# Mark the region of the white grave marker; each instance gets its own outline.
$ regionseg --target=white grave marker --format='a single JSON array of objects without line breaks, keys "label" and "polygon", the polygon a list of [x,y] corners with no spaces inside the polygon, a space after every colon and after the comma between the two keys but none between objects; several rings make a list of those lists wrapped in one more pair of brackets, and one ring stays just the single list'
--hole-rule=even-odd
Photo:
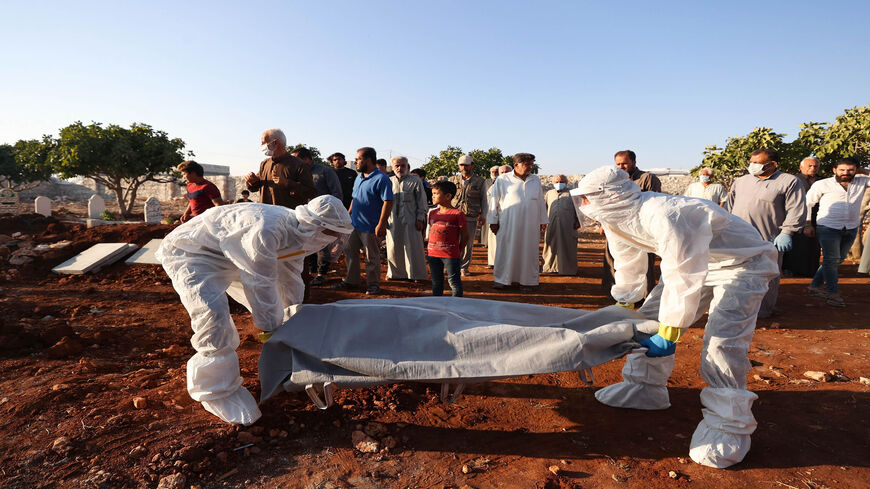
[{"label": "white grave marker", "polygon": [[42,196],[37,196],[34,202],[35,208],[35,212],[42,215],[46,217],[50,217],[52,212],[51,207],[51,201],[48,197]]},{"label": "white grave marker", "polygon": [[18,214],[19,197],[17,192],[9,188],[0,188],[0,213],[5,213]]},{"label": "white grave marker", "polygon": [[102,213],[106,211],[105,203],[104,199],[98,195],[94,193],[90,198],[88,202],[88,219],[100,219]]},{"label": "white grave marker", "polygon": [[146,223],[160,223],[162,219],[162,212],[161,205],[158,199],[152,196],[146,200],[144,208],[144,215]]}]

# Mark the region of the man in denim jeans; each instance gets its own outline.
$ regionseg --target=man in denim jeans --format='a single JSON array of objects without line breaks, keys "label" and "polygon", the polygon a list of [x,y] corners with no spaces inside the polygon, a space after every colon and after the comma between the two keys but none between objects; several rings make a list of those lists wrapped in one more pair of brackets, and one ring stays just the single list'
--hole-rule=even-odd
[{"label": "man in denim jeans", "polygon": [[845,258],[855,239],[860,224],[860,207],[865,192],[870,183],[870,175],[856,175],[859,166],[854,160],[847,158],[837,161],[834,167],[834,177],[820,180],[814,183],[807,194],[807,210],[811,210],[818,202],[818,213],[812,216],[812,224],[806,226],[804,232],[808,237],[817,236],[822,249],[822,264],[818,269],[808,290],[811,295],[824,297],[827,304],[836,307],[845,307],[845,303],[839,293],[838,284],[838,267]]}]

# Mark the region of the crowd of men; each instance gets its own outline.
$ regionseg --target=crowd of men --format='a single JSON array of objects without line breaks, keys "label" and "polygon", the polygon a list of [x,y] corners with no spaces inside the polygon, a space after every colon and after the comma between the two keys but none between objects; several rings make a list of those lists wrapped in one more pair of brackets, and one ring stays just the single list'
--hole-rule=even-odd
[{"label": "crowd of men", "polygon": [[[362,288],[361,261],[365,259],[366,281],[364,291],[370,295],[380,294],[382,254],[387,258],[386,280],[420,282],[429,279],[426,244],[430,211],[433,207],[432,188],[423,169],[411,169],[407,157],[397,156],[388,163],[378,157],[374,148],[360,148],[350,167],[342,153],[335,153],[326,158],[332,167],[314,163],[311,151],[304,147],[288,151],[284,132],[271,128],[261,136],[261,149],[265,156],[257,172],[245,176],[246,189],[236,202],[251,202],[248,195],[259,192],[257,202],[294,208],[318,196],[331,195],[341,200],[351,217],[354,231],[342,246],[331,245],[307,257],[303,277],[311,286],[326,285],[329,270],[342,252],[346,258],[346,276],[333,288],[351,290]],[[736,178],[729,189],[716,181],[713,168],[700,169],[697,180],[686,188],[683,195],[711,201],[751,224],[765,240],[773,242],[779,253],[780,275],[771,280],[758,317],[764,318],[774,314],[780,276],[804,276],[814,278],[807,292],[823,298],[832,307],[846,306],[838,288],[837,269],[860,231],[860,214],[867,178],[856,164],[847,159],[836,162],[831,179],[819,179],[820,161],[812,156],[802,160],[799,173],[791,176],[777,169],[779,156],[775,150],[760,149],[752,153],[746,175]],[[517,153],[512,166],[492,166],[489,179],[475,174],[473,157],[463,154],[458,160],[456,175],[443,179],[456,185],[451,205],[464,215],[469,238],[461,251],[459,266],[461,277],[470,276],[475,239],[487,249],[487,267],[493,270],[495,290],[517,285],[524,291],[538,286],[540,273],[573,276],[578,273],[577,250],[580,223],[565,174],[552,177],[552,189],[545,192],[543,182],[532,171],[536,157],[527,153]],[[203,177],[202,166],[188,160],[177,168],[187,178],[189,205],[180,220],[184,222],[222,202],[218,188]],[[614,164],[645,192],[662,192],[662,183],[656,175],[638,169],[636,153],[625,149],[614,154]],[[605,247],[602,287],[609,293],[614,284],[616,271],[610,245]],[[651,291],[658,280],[655,253],[647,253],[646,290]],[[861,272],[870,272],[870,258],[865,254]],[[543,238],[543,253],[537,251]]]}]

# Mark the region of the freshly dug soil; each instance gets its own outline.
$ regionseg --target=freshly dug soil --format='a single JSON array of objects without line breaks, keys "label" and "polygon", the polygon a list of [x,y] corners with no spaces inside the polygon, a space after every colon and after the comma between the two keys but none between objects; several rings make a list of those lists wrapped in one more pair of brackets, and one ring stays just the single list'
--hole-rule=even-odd
[{"label": "freshly dug soil", "polygon": [[[118,263],[91,275],[57,276],[49,269],[95,243],[124,241],[141,244],[166,234],[172,226],[154,225],[105,226],[89,229],[34,215],[0,218],[0,234],[23,233],[17,240],[46,244],[69,239],[73,244],[47,253],[31,264],[17,268],[0,263],[0,383],[0,488],[147,488],[161,487],[440,488],[600,488],[747,487],[870,488],[870,386],[858,381],[870,375],[870,330],[867,276],[857,276],[854,264],[842,266],[842,293],[849,307],[836,310],[805,294],[808,279],[783,279],[777,316],[760,321],[750,353],[749,387],[759,395],[754,411],[759,423],[748,459],[730,470],[713,470],[688,460],[689,439],[701,416],[699,393],[704,384],[698,373],[704,323],[697,324],[681,339],[670,384],[671,409],[649,412],[608,408],[594,400],[594,389],[620,380],[621,360],[595,369],[595,387],[586,387],[574,371],[469,385],[456,404],[441,404],[438,385],[400,384],[337,392],[335,406],[321,412],[302,394],[281,394],[262,405],[263,418],[250,428],[226,426],[189,398],[185,386],[185,361],[191,356],[189,319],[161,267]],[[471,277],[464,278],[465,296],[595,310],[612,302],[599,286],[603,243],[597,235],[583,234],[580,241],[578,277],[544,276],[536,290],[492,290],[492,272],[485,267],[486,249],[476,245]],[[242,338],[239,354],[245,386],[258,397],[257,363],[260,347],[248,312],[235,306],[233,316]],[[382,282],[387,298],[428,295],[428,283]],[[312,288],[311,303],[366,297],[362,292],[339,292],[326,287]],[[838,371],[838,381],[816,382],[802,376],[805,371]],[[355,449],[354,440],[370,440],[371,454]],[[329,283],[339,281],[344,269],[340,263]]]}]

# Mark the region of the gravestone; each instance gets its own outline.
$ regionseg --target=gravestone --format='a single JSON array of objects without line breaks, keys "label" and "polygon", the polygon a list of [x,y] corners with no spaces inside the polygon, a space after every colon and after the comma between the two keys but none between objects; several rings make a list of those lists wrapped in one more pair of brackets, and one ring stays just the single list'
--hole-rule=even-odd
[{"label": "gravestone", "polygon": [[104,199],[98,195],[94,194],[89,198],[88,205],[88,219],[101,219],[101,214],[106,211],[105,203]]},{"label": "gravestone", "polygon": [[10,188],[0,188],[0,214],[5,213],[18,214],[19,197],[17,192]]},{"label": "gravestone", "polygon": [[162,211],[160,202],[157,198],[152,196],[146,200],[144,208],[145,223],[160,223],[162,219]]},{"label": "gravestone", "polygon": [[51,201],[48,197],[42,196],[37,196],[34,202],[35,208],[35,212],[42,215],[46,217],[50,217],[52,212],[51,207]]}]

